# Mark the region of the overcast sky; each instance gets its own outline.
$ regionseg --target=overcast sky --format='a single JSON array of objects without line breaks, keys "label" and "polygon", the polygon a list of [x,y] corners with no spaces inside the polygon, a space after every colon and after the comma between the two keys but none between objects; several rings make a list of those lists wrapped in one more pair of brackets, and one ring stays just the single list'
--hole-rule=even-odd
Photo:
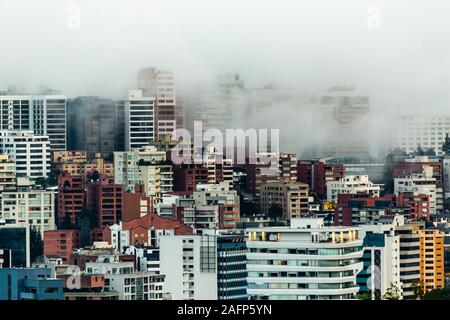
[{"label": "overcast sky", "polygon": [[137,70],[141,67],[150,66],[175,70],[181,86],[195,82],[207,75],[223,72],[239,72],[250,88],[271,83],[311,89],[319,89],[338,84],[355,86],[370,94],[376,107],[391,108],[442,110],[450,107],[450,1],[446,0],[311,0],[307,1],[295,0],[160,0],[0,0],[0,89],[16,84],[28,87],[47,85],[60,90],[70,96],[91,94],[118,97],[122,96],[129,87],[133,87]]}]

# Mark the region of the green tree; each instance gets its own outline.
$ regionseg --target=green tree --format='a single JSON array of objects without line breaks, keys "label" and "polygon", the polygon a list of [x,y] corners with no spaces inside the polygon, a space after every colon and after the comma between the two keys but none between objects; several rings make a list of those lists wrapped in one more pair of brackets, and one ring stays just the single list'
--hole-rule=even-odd
[{"label": "green tree", "polygon": [[419,300],[423,298],[425,294],[425,291],[423,282],[419,280],[416,280],[412,282],[411,286],[413,289],[413,298],[417,300]]},{"label": "green tree", "polygon": [[385,188],[384,188],[386,193],[393,193],[394,191],[393,167],[394,163],[394,153],[390,153],[386,155],[384,168],[383,177],[383,181],[384,179]]},{"label": "green tree", "polygon": [[443,288],[435,289],[431,290],[425,293],[424,294],[422,298],[424,300],[450,300],[450,287],[445,287],[447,288]]},{"label": "green tree", "polygon": [[258,204],[253,201],[245,200],[243,196],[241,194],[240,199],[240,212],[241,216],[251,216],[259,212],[260,210]]},{"label": "green tree", "polygon": [[66,212],[63,218],[63,220],[61,224],[61,229],[68,230],[74,229],[74,223],[73,225],[72,220],[70,214],[67,212]]},{"label": "green tree", "polygon": [[419,144],[415,152],[415,155],[419,156],[423,156],[425,155],[425,151],[423,149],[420,144]]},{"label": "green tree", "polygon": [[400,289],[393,283],[391,283],[389,287],[386,290],[385,294],[383,295],[383,299],[386,300],[400,300],[401,295],[400,294]]},{"label": "green tree", "polygon": [[35,262],[38,257],[43,255],[43,243],[42,239],[41,234],[36,228],[30,226],[30,260],[31,262]]},{"label": "green tree", "polygon": [[372,290],[368,289],[367,291],[359,293],[357,296],[357,299],[360,300],[371,300],[372,298]]},{"label": "green tree", "polygon": [[276,204],[272,204],[269,209],[269,217],[275,221],[275,222],[279,221],[277,220],[283,216],[283,210],[280,205]]}]

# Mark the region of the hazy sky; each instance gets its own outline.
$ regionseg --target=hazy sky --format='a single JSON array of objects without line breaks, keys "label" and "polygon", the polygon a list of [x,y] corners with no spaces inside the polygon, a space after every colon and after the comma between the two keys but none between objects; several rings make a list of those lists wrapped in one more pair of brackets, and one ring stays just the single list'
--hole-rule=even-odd
[{"label": "hazy sky", "polygon": [[327,88],[336,84],[355,86],[370,94],[376,107],[391,108],[442,110],[450,106],[450,1],[446,0],[311,0],[307,1],[293,0],[106,0],[0,0],[0,89],[15,84],[31,87],[43,84],[59,89],[70,96],[92,94],[117,97],[122,96],[129,87],[133,87],[137,70],[141,67],[150,66],[175,70],[181,86],[196,82],[207,75],[223,72],[239,72],[249,87],[259,86],[270,82],[309,89]]}]

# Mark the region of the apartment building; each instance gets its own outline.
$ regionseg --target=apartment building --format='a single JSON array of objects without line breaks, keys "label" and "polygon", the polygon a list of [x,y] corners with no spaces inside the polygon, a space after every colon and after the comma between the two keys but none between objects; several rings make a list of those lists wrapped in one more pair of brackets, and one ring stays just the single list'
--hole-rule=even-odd
[{"label": "apartment building", "polygon": [[153,95],[149,97],[144,95],[142,90],[130,90],[128,99],[125,103],[124,114],[125,112],[124,120],[125,124],[124,126],[125,132],[124,136],[125,140],[125,150],[128,150],[137,148],[141,148],[148,145],[150,141],[154,141],[156,136],[155,125],[155,104],[156,99]]},{"label": "apartment building", "polygon": [[[30,267],[30,230],[28,223],[22,224],[6,224],[4,220],[0,220],[0,250],[3,250],[3,259],[9,259],[7,265],[11,268]],[[5,260],[3,262],[6,266]]]},{"label": "apartment building", "polygon": [[226,233],[217,235],[217,285],[218,291],[217,296],[218,300],[248,300],[247,289],[247,277],[246,260],[247,248],[244,234],[228,234]]},{"label": "apartment building", "polygon": [[328,181],[337,181],[344,177],[344,164],[328,164],[325,159],[320,159],[318,160],[297,160],[297,181],[299,182],[308,184],[310,188],[310,192],[315,194],[321,198],[325,198],[327,194],[327,190],[326,189]]},{"label": "apartment building", "polygon": [[366,194],[372,197],[378,197],[380,193],[380,186],[375,184],[369,180],[368,175],[350,175],[339,179],[338,181],[327,181],[327,201],[332,201],[336,202],[339,194]]},{"label": "apartment building", "polygon": [[240,221],[240,211],[239,196],[235,190],[230,190],[229,184],[226,182],[222,182],[217,184],[198,184],[195,191],[193,192],[193,196],[196,206],[219,206],[219,228],[224,229],[236,229],[236,223]]},{"label": "apartment building", "polygon": [[57,256],[61,258],[64,263],[70,263],[73,253],[76,249],[81,247],[81,238],[79,230],[54,230],[50,231],[45,231],[43,236],[44,250],[44,256]]},{"label": "apartment building", "polygon": [[50,142],[48,136],[36,135],[31,131],[14,131],[2,130],[0,133],[0,153],[7,154],[10,160],[16,163],[16,176],[26,176],[31,178],[46,177],[50,172],[51,163],[50,152]]},{"label": "apartment building", "polygon": [[[358,285],[360,286],[359,295],[367,295],[366,299],[375,300],[383,299],[388,289],[395,287],[398,289],[400,300],[402,297],[402,284],[400,278],[400,236],[395,234],[396,220],[392,223],[386,224],[381,224],[361,225],[361,236],[363,239],[363,269],[357,276]],[[396,216],[395,219],[400,219],[402,224],[405,220],[400,216]]]},{"label": "apartment building", "polygon": [[115,149],[115,103],[113,100],[92,96],[87,97],[78,97],[68,101],[67,105],[68,129],[68,150],[84,150],[91,154],[99,153],[103,157],[108,157],[112,155]]},{"label": "apartment building", "polygon": [[318,108],[317,116],[320,116],[320,122],[327,125],[327,129],[322,134],[324,136],[320,145],[320,157],[353,156],[366,156],[370,155],[369,139],[370,135],[370,123],[369,119],[370,113],[370,97],[364,93],[358,92],[355,88],[347,87],[334,87],[329,90],[319,95]]},{"label": "apartment building", "polygon": [[62,95],[20,95],[16,96],[0,96],[0,130],[30,130],[37,136],[48,136],[52,150],[66,150],[67,146],[66,137],[66,97]]},{"label": "apartment building", "polygon": [[10,191],[15,189],[17,180],[16,175],[16,169],[15,162],[9,160],[9,158],[7,154],[0,154],[0,191]]},{"label": "apartment building", "polygon": [[142,68],[138,74],[138,86],[143,92],[145,96],[155,97],[155,111],[156,137],[166,134],[170,134],[176,130],[176,120],[175,115],[177,103],[175,85],[175,77],[173,72],[166,70],[159,70],[155,68]]},{"label": "apartment building", "polygon": [[[127,192],[135,192],[135,188],[137,184],[142,184],[146,181],[146,191],[153,187],[152,192],[154,195],[156,192],[156,181],[163,182],[170,182],[172,173],[172,168],[169,169],[169,164],[166,160],[166,151],[160,151],[153,146],[145,146],[145,147],[124,152],[114,152],[114,178],[116,184],[123,184]],[[141,170],[144,166],[148,168],[145,169],[145,180]],[[164,192],[169,190],[165,184],[162,189]],[[161,191],[161,183],[159,186],[159,191]],[[150,194],[146,192],[148,197]]]},{"label": "apartment building", "polygon": [[308,214],[309,210],[309,188],[307,184],[292,182],[270,182],[261,186],[261,194],[260,199],[261,209],[261,213],[265,214],[269,213],[273,205],[279,206],[282,209],[283,213],[282,219],[300,218]]},{"label": "apartment building", "polygon": [[0,270],[0,283],[5,284],[9,284],[0,286],[0,300],[64,300],[63,287],[62,279],[57,279],[53,277],[51,268],[4,268]]},{"label": "apartment building", "polygon": [[436,208],[438,211],[443,210],[444,206],[444,162],[446,161],[439,157],[423,156],[414,156],[416,157],[406,158],[399,161],[395,161],[393,165],[393,178],[398,178],[409,177],[412,175],[419,175],[424,174],[430,177],[435,178],[436,192]]},{"label": "apartment building", "polygon": [[421,228],[421,224],[407,224],[395,227],[395,234],[400,237],[400,280],[402,284],[402,294],[403,298],[408,300],[417,298],[415,293],[416,289],[420,284],[420,238],[419,231]]},{"label": "apartment building", "polygon": [[160,240],[160,272],[166,276],[163,286],[163,292],[167,292],[171,294],[173,300],[217,300],[218,291],[217,276],[217,253],[216,248],[217,244],[216,237],[212,235],[182,235],[178,236],[163,236]]},{"label": "apartment building", "polygon": [[444,239],[445,235],[437,229],[423,229],[419,231],[420,243],[420,279],[425,291],[440,288],[444,288],[445,284],[444,282],[445,278],[444,271]]},{"label": "apartment building", "polygon": [[0,218],[4,220],[7,224],[19,224],[24,223],[41,233],[42,239],[44,236],[44,232],[48,230],[56,230],[55,217],[55,207],[54,192],[41,190],[31,190],[32,191],[9,192],[3,192],[0,196],[1,205]]},{"label": "apartment building", "polygon": [[58,207],[57,214],[58,220],[57,222],[59,227],[69,227],[62,225],[67,224],[75,225],[84,208],[85,198],[85,190],[84,186],[85,180],[84,176],[69,174],[71,173],[63,172],[58,176],[58,190],[57,194],[58,198]]},{"label": "apartment building", "polygon": [[450,132],[450,116],[443,114],[399,114],[391,118],[390,141],[389,146],[391,150],[398,149],[402,150],[411,155],[418,147],[420,145],[422,149],[427,150],[431,149],[433,151],[438,155],[443,155],[442,147],[446,134]]},{"label": "apartment building", "polygon": [[363,241],[360,237],[358,227],[325,227],[321,218],[303,218],[299,219],[292,219],[289,227],[274,227],[252,228],[246,229],[248,252],[247,256],[248,284],[247,292],[251,300],[306,300],[355,299],[359,289],[356,276],[364,268],[361,259],[363,254],[362,247]]},{"label": "apartment building", "polygon": [[80,175],[84,176],[95,171],[99,173],[114,176],[114,170],[113,163],[106,162],[104,158],[101,153],[95,153],[88,157],[88,153],[85,151],[57,151],[52,153],[52,170],[60,173],[67,172],[73,175]]},{"label": "apartment building", "polygon": [[426,167],[424,173],[420,174],[412,174],[408,177],[394,178],[394,193],[412,193],[415,195],[427,195],[429,199],[430,214],[433,215],[437,213],[438,209],[437,199],[437,195],[436,178],[432,177],[431,167]]},{"label": "apartment building", "polygon": [[122,262],[114,258],[105,258],[107,259],[100,258],[95,262],[90,262],[86,263],[86,274],[103,274],[105,281],[105,291],[110,292],[110,291],[118,293],[119,300],[163,300],[163,293],[162,288],[164,284],[164,275],[157,274],[154,272],[143,272],[135,271],[134,262]]}]

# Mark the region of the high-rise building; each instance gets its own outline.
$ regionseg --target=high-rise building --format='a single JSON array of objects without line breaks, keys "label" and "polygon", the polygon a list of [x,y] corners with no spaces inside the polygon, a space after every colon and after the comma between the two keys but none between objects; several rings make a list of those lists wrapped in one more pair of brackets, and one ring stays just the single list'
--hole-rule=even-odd
[{"label": "high-rise building", "polygon": [[174,77],[174,73],[166,70],[159,70],[155,68],[144,68],[139,71],[138,78],[138,86],[143,92],[144,96],[156,97],[155,112],[156,137],[174,132],[177,126],[176,111],[180,111],[179,104],[177,106]]},{"label": "high-rise building", "polygon": [[218,206],[219,214],[218,218],[219,222],[219,228],[224,229],[235,229],[237,224],[240,220],[240,202],[238,194],[235,190],[230,190],[229,186],[225,181],[217,184],[201,184],[197,185],[196,191],[193,192],[193,198],[197,207],[208,206]]},{"label": "high-rise building", "polygon": [[[437,194],[436,179],[432,175],[432,168],[427,166],[422,174],[412,174],[406,177],[394,178],[394,191],[396,194],[401,193],[412,193],[417,196],[421,194],[429,196],[429,200],[430,214],[432,215],[437,213],[438,207],[438,199]],[[442,209],[442,204],[439,208]],[[442,197],[443,195],[441,192],[440,194]]]},{"label": "high-rise building", "polygon": [[389,146],[391,150],[399,149],[409,154],[415,153],[419,145],[425,152],[431,150],[437,155],[443,155],[443,152],[441,148],[447,133],[450,133],[450,116],[443,114],[402,114],[391,117],[390,141]]},{"label": "high-rise building", "polygon": [[298,160],[297,165],[297,181],[299,182],[308,184],[310,188],[310,192],[315,194],[321,198],[325,198],[327,193],[327,181],[337,181],[344,177],[344,168],[343,164],[328,164],[324,158],[319,160]]},{"label": "high-rise building", "polygon": [[86,191],[86,207],[89,211],[89,213],[94,220],[96,227],[102,229],[108,226],[118,223],[122,218],[123,211],[124,189],[123,185],[113,183],[112,179],[104,178],[106,179],[100,178],[100,180],[89,183],[85,185]]},{"label": "high-rise building", "polygon": [[16,169],[15,162],[9,160],[9,158],[7,154],[0,154],[0,191],[10,191],[15,189],[17,180],[16,175]]},{"label": "high-rise building", "polygon": [[370,132],[369,122],[370,106],[370,100],[368,96],[360,93],[353,88],[343,87],[333,87],[327,92],[321,95],[319,99],[319,111],[318,113],[321,117],[321,123],[327,126],[322,130],[325,135],[320,147],[320,157],[349,156],[366,156],[370,155],[370,146],[369,142]]},{"label": "high-rise building", "polygon": [[58,207],[57,214],[58,220],[57,222],[59,227],[67,228],[70,226],[75,226],[83,210],[85,201],[85,190],[84,186],[85,176],[73,175],[64,171],[58,178]]},{"label": "high-rise building", "polygon": [[363,239],[363,270],[358,274],[357,279],[360,288],[359,293],[368,295],[367,299],[374,300],[379,300],[383,298],[389,289],[397,288],[400,300],[402,297],[402,285],[400,279],[400,236],[395,234],[395,223],[391,224],[379,224],[361,225],[361,236]]},{"label": "high-rise building", "polygon": [[402,284],[402,291],[403,299],[416,299],[415,292],[420,285],[420,238],[419,231],[421,227],[419,224],[405,224],[405,225],[395,227],[395,234],[400,236],[400,280]]},{"label": "high-rise building", "polygon": [[126,105],[125,101],[117,101],[115,107],[115,151],[125,151],[125,117],[125,105]]},{"label": "high-rise building", "polygon": [[66,97],[62,95],[46,95],[42,96],[38,95],[23,95],[19,96],[0,96],[0,126],[1,130],[31,130],[36,136],[48,136],[52,150],[65,150],[67,146],[66,139]]},{"label": "high-rise building", "polygon": [[172,299],[177,300],[217,300],[218,291],[217,272],[217,252],[216,248],[217,244],[216,236],[212,235],[181,235],[179,236],[163,236],[160,240],[160,272],[166,276],[163,286],[163,292],[168,292],[172,294]]},{"label": "high-rise building", "polygon": [[283,182],[270,182],[261,186],[261,194],[260,199],[261,209],[261,213],[265,214],[269,214],[272,206],[277,206],[282,209],[283,214],[282,219],[300,218],[308,214],[309,210],[309,188],[307,184],[292,182]]},{"label": "high-rise building", "polygon": [[145,96],[142,90],[130,90],[128,98],[125,102],[124,113],[124,133],[125,145],[124,143],[125,150],[140,148],[149,145],[150,141],[154,141],[156,136],[155,119],[155,110],[156,98],[153,96]]},{"label": "high-rise building", "polygon": [[436,210],[440,211],[444,209],[444,165],[445,159],[441,159],[440,157],[422,156],[408,157],[400,161],[395,161],[393,165],[393,178],[408,178],[414,175],[425,175],[435,179],[435,185],[436,193],[434,201],[436,205]]},{"label": "high-rise building", "polygon": [[115,149],[115,103],[113,100],[96,97],[79,97],[69,101],[67,106],[68,128],[68,150],[83,150],[90,154],[99,153],[104,157],[112,156]]},{"label": "high-rise building", "polygon": [[234,119],[233,115],[236,111],[240,102],[240,96],[244,93],[245,87],[244,81],[240,78],[239,74],[224,74],[218,76],[215,84],[211,87],[207,89],[199,95],[199,99],[193,103],[195,103],[194,120],[202,122],[202,130],[214,129],[221,130],[224,134],[226,129],[232,129]]},{"label": "high-rise building", "polygon": [[28,191],[21,191],[15,192],[7,191],[3,192],[0,196],[1,211],[0,212],[0,219],[4,219],[8,223],[17,224],[28,223],[30,227],[41,233],[42,239],[46,230],[56,230],[55,217],[55,210],[54,191],[35,190],[30,190]]},{"label": "high-rise building", "polygon": [[8,155],[9,159],[16,163],[16,176],[26,176],[31,178],[46,177],[50,172],[51,163],[50,154],[50,142],[48,136],[35,135],[30,131],[16,131],[2,130],[0,133],[0,152]]},{"label": "high-rise building", "polygon": [[218,300],[248,300],[247,289],[247,276],[246,259],[247,249],[244,235],[236,234],[219,234],[217,237],[217,285],[218,291],[217,296]]},{"label": "high-rise building", "polygon": [[423,229],[419,231],[420,241],[420,279],[425,291],[428,291],[433,289],[444,288],[445,284],[444,282],[445,278],[444,271],[444,233],[436,229]]},{"label": "high-rise building", "polygon": [[248,288],[247,292],[251,300],[300,300],[355,299],[359,288],[357,284],[357,275],[362,269],[363,265],[360,261],[363,254],[362,247],[363,242],[359,235],[359,227],[325,227],[321,218],[302,218],[300,219],[292,219],[289,227],[274,227],[250,228],[246,230],[248,237],[247,242],[248,252],[247,256]]},{"label": "high-rise building", "polygon": [[114,152],[115,183],[124,185],[126,191],[134,192],[136,185],[141,184],[144,186],[144,191],[146,195],[153,198],[154,203],[160,202],[163,195],[173,191],[173,179],[172,164],[166,160],[166,152],[157,150],[154,146],[148,146],[125,152]]},{"label": "high-rise building", "polygon": [[359,175],[350,175],[339,179],[338,181],[327,181],[327,201],[332,201],[336,202],[339,194],[366,194],[373,197],[378,197],[380,193],[380,186],[375,184],[370,181],[367,175],[357,176]]}]

